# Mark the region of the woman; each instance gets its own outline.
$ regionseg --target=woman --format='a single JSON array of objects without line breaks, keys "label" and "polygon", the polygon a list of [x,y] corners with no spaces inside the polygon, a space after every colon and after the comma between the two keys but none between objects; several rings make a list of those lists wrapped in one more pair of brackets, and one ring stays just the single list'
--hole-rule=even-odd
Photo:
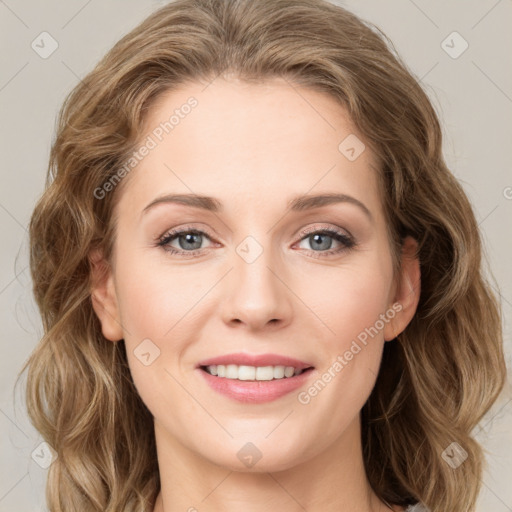
[{"label": "woman", "polygon": [[31,271],[46,333],[28,362],[28,407],[33,423],[57,454],[48,474],[47,497],[50,511],[304,510],[405,511],[473,511],[478,494],[484,458],[471,432],[498,397],[505,381],[499,305],[482,275],[480,237],[471,204],[443,161],[440,124],[426,94],[376,29],[344,9],[321,0],[283,1],[178,0],[163,7],[120,40],[68,97],[60,114],[58,133],[51,152],[48,185],[31,218]]}]

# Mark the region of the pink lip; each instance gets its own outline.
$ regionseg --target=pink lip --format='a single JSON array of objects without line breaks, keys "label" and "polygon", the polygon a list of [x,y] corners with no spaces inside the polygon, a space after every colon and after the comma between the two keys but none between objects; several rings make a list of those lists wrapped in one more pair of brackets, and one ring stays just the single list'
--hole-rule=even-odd
[{"label": "pink lip", "polygon": [[305,384],[315,370],[313,369],[306,370],[299,375],[287,378],[264,381],[242,381],[214,376],[210,374],[201,368],[194,370],[200,373],[212,389],[226,396],[239,402],[248,403],[263,403],[275,400],[297,389]]},{"label": "pink lip", "polygon": [[[262,403],[275,400],[303,386],[313,372],[313,365],[291,357],[272,354],[253,355],[241,353],[233,353],[201,361],[196,368],[212,389],[232,399],[245,403]],[[205,371],[202,367],[213,365],[227,365],[229,364],[256,366],[292,366],[297,369],[303,369],[303,373],[292,377],[267,381],[243,381],[214,376]]]},{"label": "pink lip", "polygon": [[293,358],[276,354],[267,354],[253,355],[242,353],[233,353],[205,360],[198,363],[197,367],[213,365],[225,365],[230,364],[252,366],[292,366],[298,369],[305,369],[313,366],[313,365]]}]

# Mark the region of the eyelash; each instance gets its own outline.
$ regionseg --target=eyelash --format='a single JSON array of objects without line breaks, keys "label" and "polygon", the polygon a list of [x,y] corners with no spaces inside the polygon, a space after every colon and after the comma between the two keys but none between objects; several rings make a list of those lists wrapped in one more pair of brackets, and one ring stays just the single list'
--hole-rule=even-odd
[{"label": "eyelash", "polygon": [[[308,250],[314,258],[321,258],[340,253],[351,249],[356,246],[356,242],[351,236],[332,228],[328,229],[309,228],[301,232],[300,242],[313,234],[327,235],[342,244],[341,248],[324,251],[316,251]],[[170,231],[158,239],[157,246],[161,247],[166,251],[174,255],[181,255],[188,258],[193,257],[200,254],[203,249],[198,249],[191,251],[185,251],[177,249],[168,245],[172,240],[183,234],[193,234],[204,235],[211,240],[212,238],[208,233],[191,227],[184,228]]]}]

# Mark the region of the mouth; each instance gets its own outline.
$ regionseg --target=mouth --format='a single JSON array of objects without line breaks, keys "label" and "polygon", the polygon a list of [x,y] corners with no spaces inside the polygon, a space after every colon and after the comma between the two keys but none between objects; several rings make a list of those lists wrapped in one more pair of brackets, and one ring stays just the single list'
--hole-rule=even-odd
[{"label": "mouth", "polygon": [[292,395],[300,388],[306,386],[315,376],[316,371],[314,367],[310,366],[303,368],[280,365],[254,366],[229,364],[224,365],[219,364],[215,365],[201,365],[195,369],[210,389],[234,401],[245,404],[261,404],[274,401]]},{"label": "mouth", "polygon": [[196,367],[212,376],[234,380],[247,381],[267,381],[293,378],[314,368],[312,364],[295,358],[283,355],[269,353],[265,354],[231,353],[201,361]]},{"label": "mouth", "polygon": [[210,375],[215,377],[241,381],[251,381],[255,382],[264,381],[271,381],[275,380],[290,379],[313,370],[313,366],[302,368],[292,366],[276,365],[258,366],[227,364],[228,365],[219,364],[217,365],[200,365],[199,368]]}]

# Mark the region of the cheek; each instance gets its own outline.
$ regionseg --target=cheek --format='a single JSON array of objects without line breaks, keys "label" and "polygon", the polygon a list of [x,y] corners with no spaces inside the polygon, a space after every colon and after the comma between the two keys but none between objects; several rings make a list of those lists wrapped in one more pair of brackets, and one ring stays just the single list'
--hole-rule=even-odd
[{"label": "cheek", "polygon": [[170,336],[170,330],[174,334],[176,325],[181,323],[208,288],[209,279],[203,279],[199,274],[188,268],[178,266],[172,267],[165,260],[165,255],[162,256],[163,262],[156,264],[143,255],[123,260],[116,272],[117,278],[118,303],[123,327],[133,342],[140,338],[154,338],[162,341]]},{"label": "cheek", "polygon": [[[382,262],[375,258],[369,258],[366,262],[360,260],[337,268],[331,268],[321,276],[317,276],[314,287],[310,286],[302,291],[305,301],[329,329],[327,339],[331,339],[338,349],[342,349],[345,345],[376,324],[379,319],[379,315],[384,314],[389,307],[389,295],[392,282],[391,262]],[[382,330],[381,322],[378,322],[378,331]],[[381,337],[384,333],[378,332]]]},{"label": "cheek", "polygon": [[198,314],[203,314],[211,305],[205,294],[211,286],[212,278],[212,271],[202,274],[184,266],[171,267],[164,259],[160,265],[150,264],[134,251],[131,257],[122,259],[116,266],[116,287],[120,317],[124,333],[128,362],[134,383],[143,401],[154,416],[162,416],[170,407],[180,403],[183,408],[187,407],[186,395],[182,403],[183,391],[173,377],[181,381],[179,374],[181,370],[179,364],[186,349],[197,335],[200,320],[196,318]]},{"label": "cheek", "polygon": [[[392,269],[391,258],[379,256],[379,251],[369,251],[359,258],[355,258],[336,269],[332,268],[317,283],[323,285],[324,294],[319,287],[309,289],[314,291],[307,299],[317,303],[312,308],[329,328],[322,331],[326,333],[322,338],[320,347],[322,366],[318,368],[320,382],[313,389],[305,390],[304,401],[312,400],[320,409],[329,410],[336,419],[335,424],[341,425],[359,411],[367,399],[375,383],[379,370],[384,340],[384,322],[381,315],[385,316],[390,307],[389,297],[392,280]],[[332,403],[337,403],[340,407],[332,410]]]},{"label": "cheek", "polygon": [[[389,308],[388,300],[392,277],[391,265],[375,259],[363,265],[356,264],[333,270],[332,275],[322,281],[329,284],[329,293],[322,296],[317,289],[311,300],[317,300],[317,306],[312,308],[331,330],[324,329],[325,335],[319,341],[319,358],[322,362],[322,366],[318,368],[318,378],[298,396],[299,402],[304,405],[304,412],[311,411],[310,406],[318,413],[308,421],[316,423],[316,428],[324,429],[326,437],[338,435],[349,424],[362,408],[374,386],[379,370],[384,339],[383,334],[384,321],[380,315],[385,315]],[[325,417],[329,417],[328,427],[325,421]]]},{"label": "cheek", "polygon": [[[169,410],[176,399],[174,395],[176,386],[172,376],[175,372],[170,362],[182,351],[179,332],[181,327],[180,318],[184,315],[182,305],[185,299],[182,294],[174,293],[171,286],[167,286],[162,279],[156,279],[151,270],[141,265],[133,268],[132,273],[119,271],[119,303],[121,320],[125,334],[124,338],[128,362],[133,381],[140,397],[154,417],[160,417],[165,410]],[[164,340],[172,340],[172,344]]]},{"label": "cheek", "polygon": [[334,341],[328,345],[329,362],[325,370],[337,376],[331,380],[336,381],[331,392],[342,392],[345,403],[357,410],[361,408],[371,391],[378,373],[384,340],[384,326],[394,315],[389,299],[393,276],[391,258],[377,257],[380,252],[375,252],[356,268],[350,268],[331,281],[336,288],[336,299],[329,308],[331,328],[337,333],[330,338]]}]

